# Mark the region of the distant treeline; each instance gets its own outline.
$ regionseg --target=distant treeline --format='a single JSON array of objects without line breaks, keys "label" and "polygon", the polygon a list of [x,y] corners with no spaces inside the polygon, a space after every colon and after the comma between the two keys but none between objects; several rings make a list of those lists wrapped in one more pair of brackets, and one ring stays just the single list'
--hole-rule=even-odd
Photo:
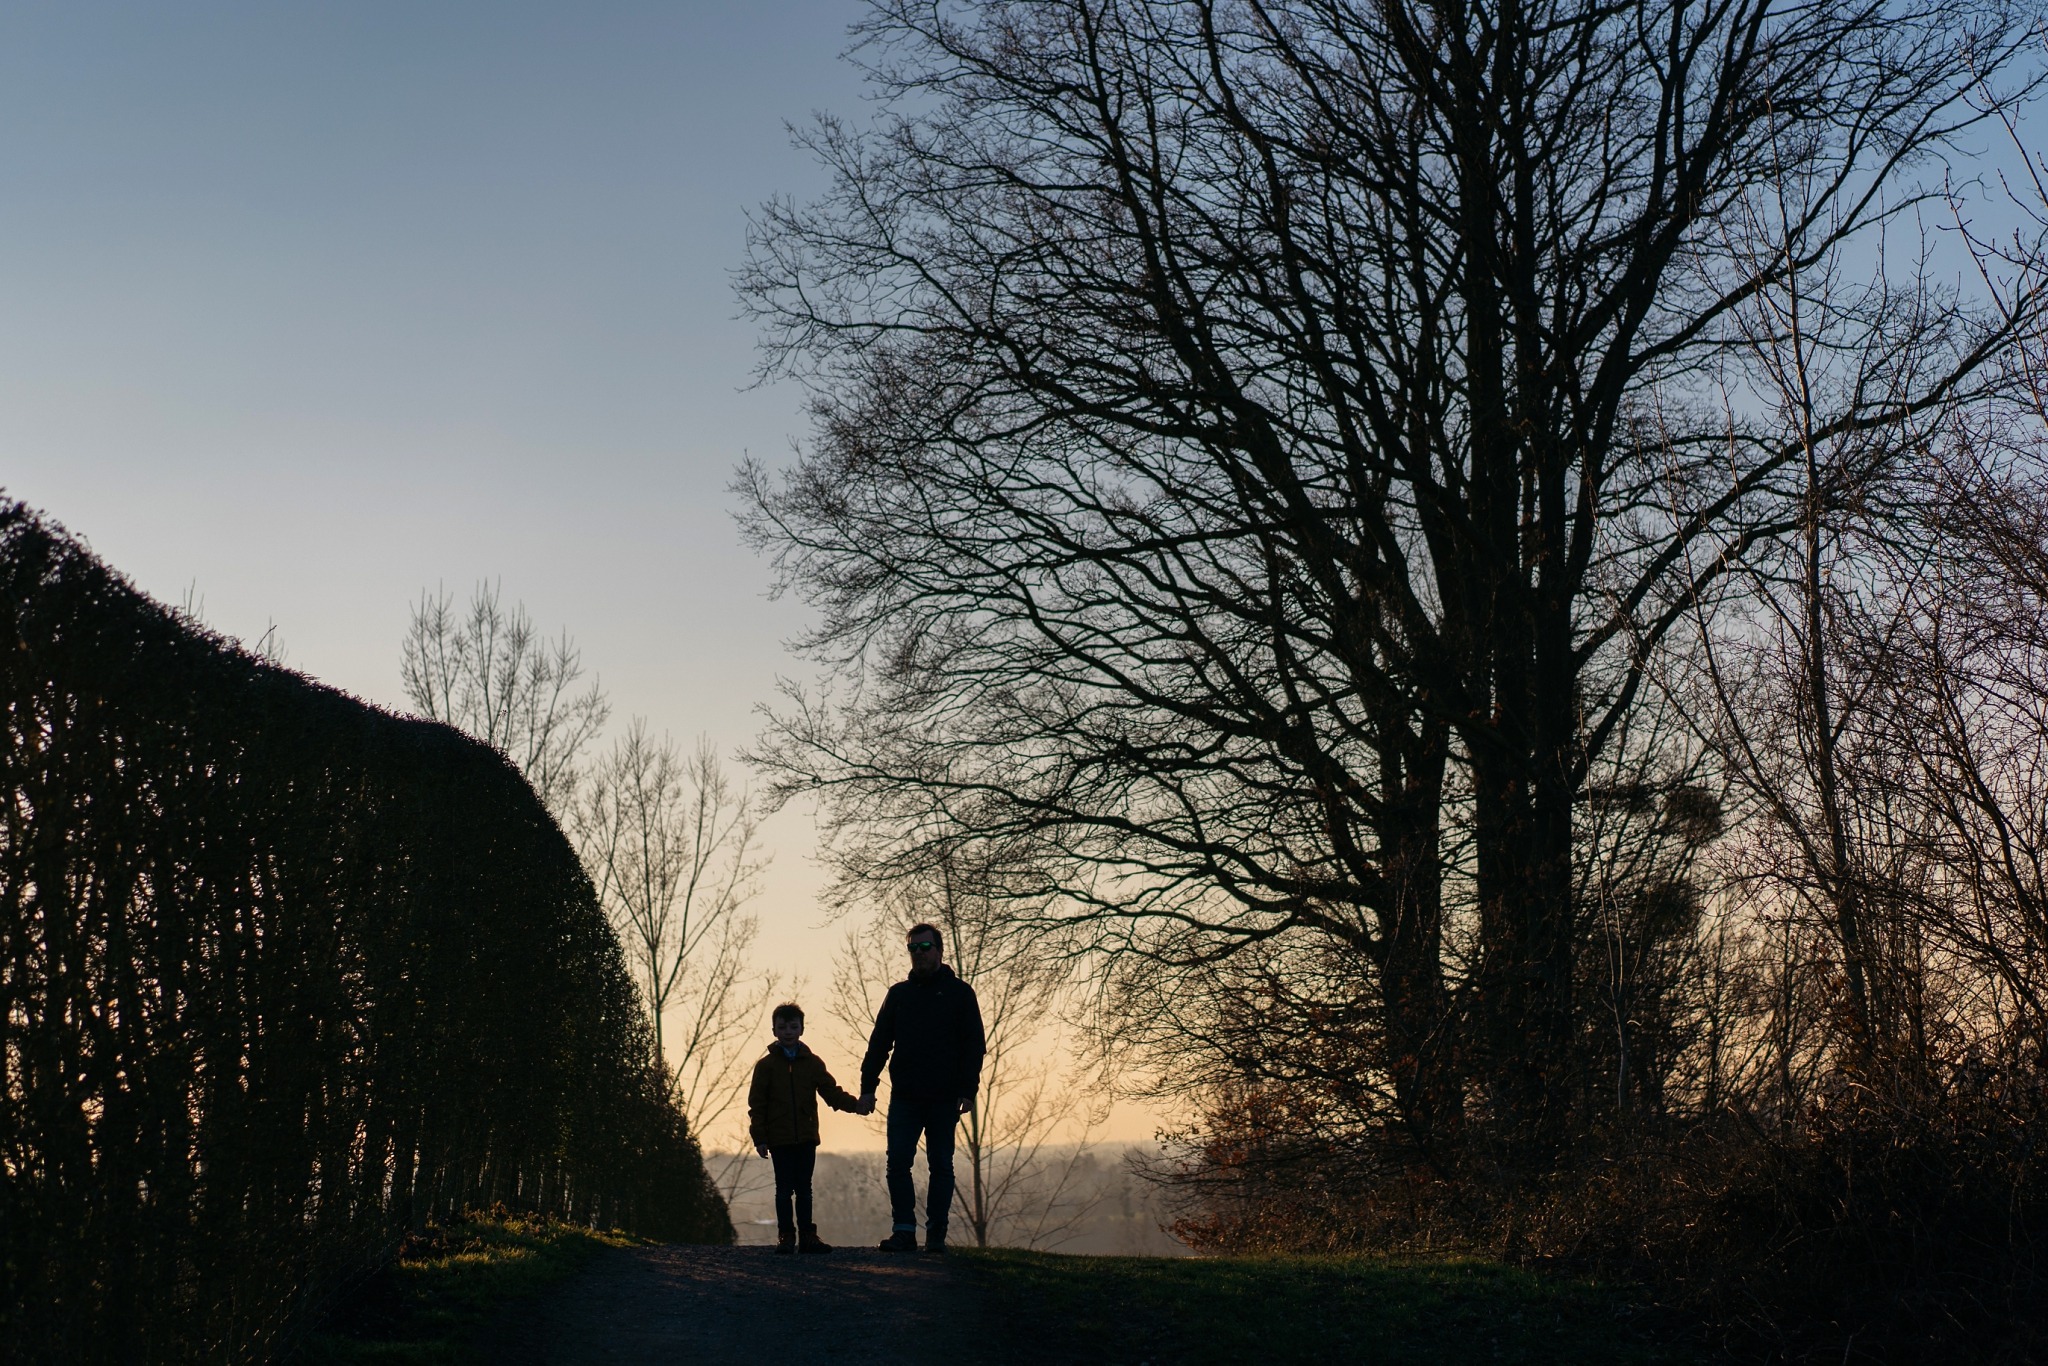
[{"label": "distant treeline", "polygon": [[500,755],[443,725],[392,716],[247,653],[140,594],[59,529],[14,503],[0,507],[0,698],[6,708],[0,798],[0,1354],[12,1361],[232,1361],[274,1356],[313,1309],[382,1260],[407,1228],[459,1208],[501,1202],[674,1240],[728,1241],[733,1232],[682,1115],[663,1100],[647,1029],[612,933],[572,850],[527,785]]},{"label": "distant treeline", "polygon": [[[1158,1144],[1045,1145],[1019,1156],[1013,1149],[990,1155],[1001,1187],[989,1202],[996,1213],[988,1232],[988,1246],[1028,1248],[1072,1254],[1132,1256],[1183,1256],[1190,1250],[1168,1230],[1178,1217],[1173,1188],[1150,1175],[1160,1154]],[[820,1233],[828,1243],[867,1247],[889,1228],[892,1216],[885,1181],[883,1152],[819,1152],[815,1176],[815,1216]],[[730,1210],[744,1242],[766,1245],[774,1241],[773,1185],[765,1161],[739,1153],[752,1166],[731,1197]],[[965,1194],[953,1210],[956,1236],[965,1245],[973,1236]],[[961,1188],[968,1186],[971,1169],[964,1151],[958,1161]]]}]

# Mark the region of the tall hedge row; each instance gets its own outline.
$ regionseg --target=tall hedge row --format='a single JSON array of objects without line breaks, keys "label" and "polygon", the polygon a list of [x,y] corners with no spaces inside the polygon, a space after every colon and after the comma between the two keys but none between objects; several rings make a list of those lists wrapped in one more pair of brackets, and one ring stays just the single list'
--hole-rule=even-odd
[{"label": "tall hedge row", "polygon": [[521,777],[497,754],[446,726],[390,715],[242,652],[141,595],[58,529],[14,503],[0,511],[0,1045],[0,1355],[12,1361],[238,1361],[274,1357],[318,1304],[383,1259],[408,1227],[460,1208],[501,1202],[676,1240],[729,1241],[732,1228],[681,1116],[660,1098],[645,1024],[616,944],[571,848]]}]

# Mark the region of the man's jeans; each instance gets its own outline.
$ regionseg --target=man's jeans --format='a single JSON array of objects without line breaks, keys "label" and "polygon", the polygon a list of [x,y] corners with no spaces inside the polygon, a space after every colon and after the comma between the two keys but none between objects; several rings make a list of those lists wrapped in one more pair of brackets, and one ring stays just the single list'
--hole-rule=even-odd
[{"label": "man's jeans", "polygon": [[955,1129],[959,1114],[957,1101],[906,1099],[891,1095],[886,1117],[886,1178],[896,1230],[915,1230],[915,1196],[911,1167],[920,1136],[925,1144],[928,1174],[926,1209],[927,1232],[944,1236],[955,1188],[953,1164]]}]

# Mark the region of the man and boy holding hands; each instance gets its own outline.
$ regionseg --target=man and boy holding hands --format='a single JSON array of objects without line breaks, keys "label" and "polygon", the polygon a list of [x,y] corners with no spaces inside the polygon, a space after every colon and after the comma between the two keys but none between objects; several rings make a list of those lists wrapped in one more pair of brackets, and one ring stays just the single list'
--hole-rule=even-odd
[{"label": "man and boy holding hands", "polygon": [[877,1015],[861,1068],[861,1094],[857,1099],[838,1086],[821,1060],[801,1043],[803,1011],[792,1002],[777,1007],[771,1016],[776,1040],[755,1067],[749,1094],[750,1133],[759,1154],[774,1160],[779,1253],[824,1253],[831,1249],[818,1238],[812,1216],[812,1177],[819,1140],[818,1100],[844,1112],[870,1114],[876,1108],[876,1087],[887,1061],[892,1091],[886,1118],[886,1176],[892,1209],[892,1230],[879,1246],[886,1251],[917,1252],[912,1162],[920,1140],[925,1146],[928,1172],[925,1253],[943,1253],[954,1188],[953,1161],[955,1124],[974,1104],[987,1043],[975,991],[943,962],[943,937],[934,926],[919,923],[907,933],[910,975],[890,988]]}]

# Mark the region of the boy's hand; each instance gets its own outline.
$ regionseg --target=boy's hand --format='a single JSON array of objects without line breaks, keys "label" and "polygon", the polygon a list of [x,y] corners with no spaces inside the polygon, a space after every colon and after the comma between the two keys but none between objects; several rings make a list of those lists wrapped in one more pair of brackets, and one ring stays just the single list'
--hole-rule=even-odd
[{"label": "boy's hand", "polygon": [[769,1147],[764,1143],[756,1143],[755,1148],[758,1156],[762,1158],[766,1158],[770,1156]]},{"label": "boy's hand", "polygon": [[864,1091],[860,1097],[858,1114],[867,1115],[872,1114],[876,1108],[876,1097],[874,1091]]}]

